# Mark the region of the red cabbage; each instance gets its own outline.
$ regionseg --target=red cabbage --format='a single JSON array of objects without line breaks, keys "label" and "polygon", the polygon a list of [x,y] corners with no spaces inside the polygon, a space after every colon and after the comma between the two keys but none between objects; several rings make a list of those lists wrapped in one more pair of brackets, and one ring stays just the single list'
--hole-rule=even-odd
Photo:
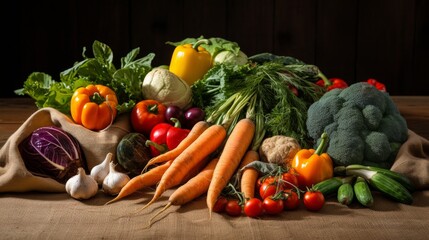
[{"label": "red cabbage", "polygon": [[20,143],[18,147],[22,158],[28,171],[37,176],[48,177],[52,178],[61,183],[65,183],[69,178],[77,174],[77,169],[85,165],[82,152],[78,141],[71,135],[60,128],[52,126],[47,127],[42,127],[37,129],[29,136]]}]

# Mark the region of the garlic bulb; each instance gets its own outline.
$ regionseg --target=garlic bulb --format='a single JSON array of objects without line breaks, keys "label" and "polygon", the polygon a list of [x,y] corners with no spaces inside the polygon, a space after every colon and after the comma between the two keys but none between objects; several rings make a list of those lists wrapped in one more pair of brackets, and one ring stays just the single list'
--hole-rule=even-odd
[{"label": "garlic bulb", "polygon": [[66,191],[70,196],[74,198],[79,200],[82,199],[88,199],[96,195],[98,191],[98,184],[93,178],[86,174],[84,169],[80,167],[77,174],[69,179],[68,180],[65,185]]},{"label": "garlic bulb", "polygon": [[110,169],[109,173],[104,179],[102,186],[103,191],[108,194],[112,195],[116,195],[119,193],[123,186],[124,186],[130,181],[130,177],[126,174],[118,171],[115,168],[115,164],[111,161],[110,164],[109,169]]},{"label": "garlic bulb", "polygon": [[101,185],[102,184],[104,179],[109,173],[109,164],[111,161],[113,154],[109,152],[106,156],[104,160],[99,164],[95,166],[91,169],[90,176],[94,178],[99,185]]}]

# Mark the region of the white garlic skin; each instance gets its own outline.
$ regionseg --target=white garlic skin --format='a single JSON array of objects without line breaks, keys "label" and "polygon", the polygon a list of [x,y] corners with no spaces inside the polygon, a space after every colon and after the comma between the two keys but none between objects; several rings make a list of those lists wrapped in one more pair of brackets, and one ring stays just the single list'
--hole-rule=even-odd
[{"label": "white garlic skin", "polygon": [[113,195],[117,195],[126,184],[130,181],[130,177],[126,174],[115,170],[115,166],[113,162],[110,162],[110,169],[109,173],[104,179],[102,186],[103,191],[108,194]]},{"label": "white garlic skin", "polygon": [[74,176],[69,179],[68,180],[65,185],[66,191],[70,196],[76,199],[80,200],[84,199],[88,199],[96,195],[98,191],[98,185],[96,181],[90,176],[86,174],[84,169],[82,168],[78,168],[78,173]]},{"label": "white garlic skin", "polygon": [[106,156],[104,160],[99,164],[95,166],[91,169],[90,176],[94,178],[99,185],[102,185],[104,179],[109,173],[110,164],[113,154],[109,152]]}]

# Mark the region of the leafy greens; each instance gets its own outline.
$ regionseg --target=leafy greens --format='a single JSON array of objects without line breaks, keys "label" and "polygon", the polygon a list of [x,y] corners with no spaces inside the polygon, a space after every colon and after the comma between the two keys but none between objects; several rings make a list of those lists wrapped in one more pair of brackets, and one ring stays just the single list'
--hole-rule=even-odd
[{"label": "leafy greens", "polygon": [[[324,94],[324,89],[313,83],[320,78],[321,73],[315,65],[306,64],[299,60],[291,57],[283,57],[270,54],[262,54],[250,58],[249,63],[241,66],[228,64],[215,65],[203,78],[192,85],[194,105],[201,107],[207,112],[207,121],[224,125],[230,131],[239,119],[247,117],[255,121],[256,127],[256,133],[252,148],[256,150],[265,137],[273,135],[284,135],[293,137],[299,141],[303,148],[311,145],[306,129],[307,108]],[[299,95],[295,95],[291,88],[296,88]]]},{"label": "leafy greens", "polygon": [[113,63],[113,52],[109,46],[99,41],[94,41],[92,47],[93,58],[85,56],[86,48],[83,48],[83,56],[84,60],[77,62],[70,68],[60,73],[60,81],[53,80],[51,76],[42,72],[35,72],[31,74],[24,83],[23,88],[15,90],[15,93],[19,95],[28,95],[34,99],[38,108],[47,107],[52,107],[66,114],[70,114],[70,101],[73,94],[76,89],[91,84],[100,84],[108,86],[114,90],[117,96],[119,104],[117,107],[119,113],[127,112],[131,110],[135,103],[143,99],[141,89],[141,85],[147,73],[152,69],[151,65],[155,54],[151,53],[141,58],[137,58],[140,50],[136,48],[129,52],[125,57],[121,58],[121,65],[118,70]]}]

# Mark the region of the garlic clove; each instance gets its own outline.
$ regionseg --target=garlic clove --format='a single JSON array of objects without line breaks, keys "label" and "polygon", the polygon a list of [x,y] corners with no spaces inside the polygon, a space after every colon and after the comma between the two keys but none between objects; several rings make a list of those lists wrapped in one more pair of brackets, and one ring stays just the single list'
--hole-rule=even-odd
[{"label": "garlic clove", "polygon": [[109,171],[109,165],[111,161],[113,154],[109,152],[106,156],[104,160],[99,164],[95,166],[91,169],[90,176],[94,178],[99,185],[101,185],[103,182],[104,178],[108,175]]},{"label": "garlic clove", "polygon": [[77,174],[69,179],[68,180],[65,185],[66,191],[70,196],[76,199],[80,200],[84,199],[88,199],[96,195],[98,191],[98,184],[93,178],[86,174],[84,169],[80,167]]},{"label": "garlic clove", "polygon": [[126,174],[118,171],[115,168],[115,164],[112,162],[110,162],[109,171],[109,173],[104,179],[102,186],[103,191],[108,194],[113,195],[117,195],[124,186],[130,181],[130,177]]}]

